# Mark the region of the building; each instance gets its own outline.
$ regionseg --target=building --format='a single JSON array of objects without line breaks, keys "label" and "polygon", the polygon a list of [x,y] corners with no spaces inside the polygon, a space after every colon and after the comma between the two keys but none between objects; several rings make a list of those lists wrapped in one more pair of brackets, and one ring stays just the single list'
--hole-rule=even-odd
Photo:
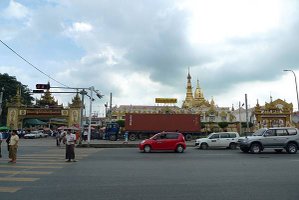
[{"label": "building", "polygon": [[[80,126],[81,118],[81,114],[82,102],[78,94],[72,99],[72,103],[69,104],[68,107],[63,107],[63,105],[58,105],[58,103],[51,95],[50,91],[48,89],[39,101],[38,99],[36,105],[32,106],[23,105],[21,99],[21,95],[18,89],[16,96],[7,104],[8,109],[7,120],[7,126],[11,129],[21,129],[26,128],[26,121],[28,125],[44,125],[45,122],[47,127],[51,127],[56,126],[54,129],[58,126],[65,125],[70,127],[73,126]],[[31,124],[27,121],[38,122],[35,124]],[[35,127],[27,127],[30,128],[37,128]]]}]

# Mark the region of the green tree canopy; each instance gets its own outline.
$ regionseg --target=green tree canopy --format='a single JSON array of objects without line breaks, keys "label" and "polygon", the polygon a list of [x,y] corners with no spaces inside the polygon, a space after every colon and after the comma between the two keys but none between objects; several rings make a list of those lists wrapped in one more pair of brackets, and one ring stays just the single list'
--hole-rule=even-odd
[{"label": "green tree canopy", "polygon": [[21,97],[22,101],[21,103],[25,105],[32,105],[32,101],[35,99],[31,96],[30,91],[27,85],[23,85],[21,82],[17,81],[16,77],[12,76],[10,76],[6,73],[2,74],[0,72],[0,91],[4,92],[3,93],[2,106],[2,112],[0,118],[0,123],[3,124],[1,125],[6,124],[7,110],[6,106],[9,101],[16,95],[18,89],[22,90],[21,91]]}]

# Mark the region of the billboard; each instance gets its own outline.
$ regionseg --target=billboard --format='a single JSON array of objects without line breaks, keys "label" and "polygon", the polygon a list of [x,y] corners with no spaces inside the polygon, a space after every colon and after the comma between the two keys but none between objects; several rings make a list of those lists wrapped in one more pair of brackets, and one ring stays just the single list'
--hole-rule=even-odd
[{"label": "billboard", "polygon": [[155,103],[177,103],[177,99],[175,98],[155,98]]}]

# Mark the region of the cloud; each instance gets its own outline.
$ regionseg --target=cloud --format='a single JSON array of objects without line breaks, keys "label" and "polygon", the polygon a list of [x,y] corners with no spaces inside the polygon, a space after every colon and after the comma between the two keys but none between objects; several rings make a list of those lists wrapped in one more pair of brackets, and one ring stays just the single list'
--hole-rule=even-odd
[{"label": "cloud", "polygon": [[91,24],[82,22],[77,22],[73,23],[71,27],[67,30],[70,32],[88,32],[92,31],[93,27]]},{"label": "cloud", "polygon": [[29,9],[23,5],[19,3],[14,0],[11,0],[8,7],[5,9],[2,15],[7,18],[22,19],[27,18],[30,13]]},{"label": "cloud", "polygon": [[[216,102],[225,102],[226,106],[230,106],[229,100],[237,96],[243,96],[244,92],[255,92],[251,87],[264,83],[268,87],[264,87],[263,92],[268,94],[271,87],[281,80],[282,70],[287,67],[298,70],[299,62],[297,54],[299,47],[297,37],[299,33],[297,2],[276,1],[245,1],[244,5],[238,1],[227,1],[216,7],[220,1],[213,1],[209,4],[204,1],[183,1],[192,3],[192,9],[180,5],[182,1],[165,0],[161,1],[141,1],[137,0],[125,1],[110,1],[52,0],[34,7],[26,4],[28,12],[20,16],[28,17],[28,24],[19,31],[19,26],[15,24],[9,25],[10,19],[3,27],[10,32],[0,31],[0,35],[11,40],[36,63],[42,63],[38,66],[47,66],[43,69],[57,79],[69,85],[76,87],[87,87],[94,86],[106,95],[104,101],[109,97],[109,93],[113,92],[115,103],[119,102],[129,104],[146,102],[150,104],[155,97],[177,97],[180,103],[185,98],[187,69],[191,66],[192,85],[196,87],[196,78],[200,81],[205,97],[209,99],[214,95]],[[11,1],[9,5],[20,4],[15,1]],[[45,79],[41,75],[40,80]],[[11,35],[14,30],[18,31]]]}]

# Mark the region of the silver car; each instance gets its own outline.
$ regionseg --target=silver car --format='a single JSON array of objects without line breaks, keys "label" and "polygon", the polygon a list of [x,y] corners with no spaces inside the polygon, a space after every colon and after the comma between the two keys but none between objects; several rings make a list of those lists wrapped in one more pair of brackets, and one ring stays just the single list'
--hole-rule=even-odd
[{"label": "silver car", "polygon": [[294,128],[286,127],[278,127],[274,128],[268,128],[270,129],[265,128],[257,130],[252,136],[248,136],[239,140],[239,144],[241,151],[245,152],[258,153],[259,153],[265,149],[273,149],[277,152],[281,152],[284,150],[291,154],[295,154],[297,152],[299,145],[299,133],[298,129]]}]

